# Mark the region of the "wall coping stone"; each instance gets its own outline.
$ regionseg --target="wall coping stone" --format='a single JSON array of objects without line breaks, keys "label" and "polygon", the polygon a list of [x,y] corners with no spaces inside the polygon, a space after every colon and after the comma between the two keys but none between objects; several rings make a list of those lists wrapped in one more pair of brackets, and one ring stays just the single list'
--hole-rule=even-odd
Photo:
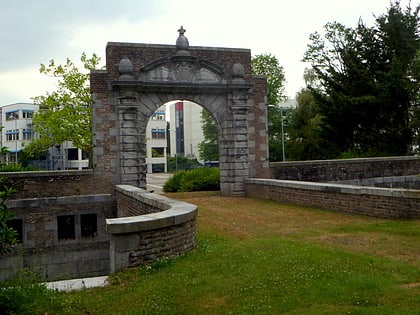
[{"label": "wall coping stone", "polygon": [[282,180],[249,178],[245,179],[245,183],[254,184],[258,184],[276,186],[287,188],[303,189],[319,191],[363,195],[373,195],[400,198],[407,198],[420,199],[420,190],[396,188],[369,187],[361,186],[330,183],[325,183],[301,181]]},{"label": "wall coping stone", "polygon": [[130,233],[134,232],[145,231],[163,228],[181,224],[194,219],[197,215],[197,206],[184,202],[174,200],[158,194],[150,193],[143,189],[129,185],[117,185],[116,188],[117,192],[127,195],[140,202],[148,204],[162,210],[163,211],[143,215],[135,216],[106,219],[106,228],[108,233],[115,234]]}]

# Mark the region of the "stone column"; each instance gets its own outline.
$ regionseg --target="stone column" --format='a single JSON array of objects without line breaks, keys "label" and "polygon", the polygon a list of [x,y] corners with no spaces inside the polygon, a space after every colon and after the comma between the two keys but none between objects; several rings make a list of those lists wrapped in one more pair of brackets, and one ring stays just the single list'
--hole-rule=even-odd
[{"label": "stone column", "polygon": [[121,184],[127,184],[146,189],[145,149],[145,134],[140,131],[139,113],[137,104],[124,104],[119,103],[117,107],[118,120],[120,133],[119,136],[119,151],[120,163],[119,167]]},{"label": "stone column", "polygon": [[234,91],[229,95],[228,102],[231,113],[230,118],[226,119],[221,128],[220,154],[221,170],[221,194],[225,196],[242,196],[245,194],[244,189],[244,179],[249,177],[249,154],[248,131],[248,124],[247,117],[250,106],[248,102],[248,91],[245,89],[239,89]]}]

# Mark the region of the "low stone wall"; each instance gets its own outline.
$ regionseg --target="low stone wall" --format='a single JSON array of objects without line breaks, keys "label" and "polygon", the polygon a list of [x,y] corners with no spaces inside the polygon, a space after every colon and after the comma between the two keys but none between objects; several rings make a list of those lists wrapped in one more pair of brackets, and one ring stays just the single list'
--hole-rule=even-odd
[{"label": "low stone wall", "polygon": [[408,157],[391,157],[365,158],[334,160],[305,161],[291,162],[280,162],[270,163],[271,178],[282,180],[294,180],[316,182],[331,182],[347,180],[360,180],[372,178],[414,175],[420,175],[420,157],[410,156]]},{"label": "low stone wall", "polygon": [[105,275],[109,274],[109,236],[105,231],[105,218],[114,216],[116,205],[110,194],[88,195],[9,200],[6,206],[17,215],[13,218],[15,228],[19,231],[21,242],[15,246],[14,252],[0,258],[0,280],[7,278],[24,269],[32,270],[45,280],[54,280]]},{"label": "low stone wall", "polygon": [[318,183],[298,181],[258,179],[245,179],[245,188],[246,196],[250,197],[270,199],[276,201],[316,207],[336,211],[355,214],[360,214],[377,217],[386,218],[420,219],[420,190],[379,188],[377,187],[366,187],[327,183]]},{"label": "low stone wall", "polygon": [[[150,193],[142,189],[127,185],[118,185],[116,188],[117,192],[118,208],[118,214],[134,214],[134,216],[120,217],[106,220],[106,228],[110,236],[110,247],[111,273],[122,269],[152,262],[160,258],[175,256],[192,250],[196,245],[196,226],[197,206],[174,200],[156,194]],[[148,214],[142,214],[145,210],[145,203],[151,210]]]}]

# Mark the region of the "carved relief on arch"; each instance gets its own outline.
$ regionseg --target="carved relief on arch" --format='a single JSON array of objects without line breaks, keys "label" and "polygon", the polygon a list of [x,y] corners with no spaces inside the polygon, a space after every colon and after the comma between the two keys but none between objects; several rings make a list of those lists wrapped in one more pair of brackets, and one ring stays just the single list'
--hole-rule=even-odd
[{"label": "carved relief on arch", "polygon": [[202,83],[226,83],[224,79],[222,78],[223,70],[220,66],[210,61],[190,56],[174,56],[170,58],[162,58],[152,61],[141,68],[141,74],[139,79],[142,81],[163,82],[172,82],[195,83],[199,84]]}]

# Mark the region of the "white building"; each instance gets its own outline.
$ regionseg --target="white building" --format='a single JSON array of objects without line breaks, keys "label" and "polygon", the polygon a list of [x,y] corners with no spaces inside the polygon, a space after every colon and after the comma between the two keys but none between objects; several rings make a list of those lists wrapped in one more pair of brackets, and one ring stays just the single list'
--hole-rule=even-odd
[{"label": "white building", "polygon": [[147,173],[163,172],[167,172],[167,159],[169,151],[171,157],[182,156],[190,158],[198,158],[199,154],[198,149],[198,144],[204,140],[202,131],[201,116],[202,107],[194,103],[186,101],[176,101],[164,105],[159,108],[150,119],[146,131],[146,138],[147,144],[146,155]]},{"label": "white building", "polygon": [[[9,152],[2,159],[1,163],[19,163],[19,152],[23,149],[25,145],[32,141],[36,136],[33,131],[32,118],[34,114],[39,109],[37,105],[30,103],[15,103],[0,107],[0,125],[2,126],[1,135],[1,147],[7,147]],[[49,155],[47,159],[43,161],[42,166],[39,162],[37,165],[50,170],[73,169],[79,169],[88,168],[89,164],[88,156],[79,149],[73,147],[71,141],[69,141],[53,146],[49,149]]]},{"label": "white building", "polygon": [[147,171],[148,173],[163,172],[167,172],[167,135],[166,106],[162,106],[156,111],[150,119],[147,127],[146,134],[146,157]]},{"label": "white building", "polygon": [[186,101],[179,101],[169,106],[170,115],[169,116],[171,135],[171,140],[174,139],[170,144],[170,148],[171,156],[175,156],[175,154],[181,155],[190,158],[198,158],[199,156],[198,144],[204,140],[203,132],[202,130],[201,115],[202,107],[192,102]]},{"label": "white building", "polygon": [[34,135],[32,127],[32,119],[34,112],[38,111],[38,106],[28,103],[16,103],[1,107],[1,124],[2,128],[1,133],[1,147],[7,147],[9,152],[5,157],[4,155],[2,162],[4,163],[18,163],[18,153],[23,149],[24,145],[31,141],[33,139]]}]

